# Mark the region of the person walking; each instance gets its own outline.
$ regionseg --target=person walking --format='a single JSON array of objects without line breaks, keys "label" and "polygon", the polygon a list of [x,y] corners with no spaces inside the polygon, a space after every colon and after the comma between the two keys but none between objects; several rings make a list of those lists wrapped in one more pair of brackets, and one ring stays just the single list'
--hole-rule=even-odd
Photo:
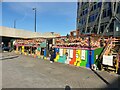
[{"label": "person walking", "polygon": [[55,58],[54,50],[52,50],[50,54],[51,55],[50,58],[50,63],[53,63]]}]

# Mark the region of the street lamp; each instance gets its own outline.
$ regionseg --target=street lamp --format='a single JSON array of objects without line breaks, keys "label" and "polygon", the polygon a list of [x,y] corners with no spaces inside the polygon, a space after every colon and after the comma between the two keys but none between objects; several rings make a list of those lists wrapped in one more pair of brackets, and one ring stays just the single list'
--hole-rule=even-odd
[{"label": "street lamp", "polygon": [[33,9],[35,12],[35,23],[34,21],[35,24],[34,29],[36,33],[36,8],[33,8]]},{"label": "street lamp", "polygon": [[14,28],[16,28],[16,18],[14,21]]}]

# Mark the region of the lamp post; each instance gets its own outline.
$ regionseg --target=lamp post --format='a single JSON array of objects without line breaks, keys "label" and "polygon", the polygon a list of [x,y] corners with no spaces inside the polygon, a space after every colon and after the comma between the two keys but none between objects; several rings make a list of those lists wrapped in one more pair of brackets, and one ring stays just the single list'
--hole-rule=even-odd
[{"label": "lamp post", "polygon": [[33,8],[33,9],[35,12],[35,23],[34,21],[35,24],[34,29],[36,33],[36,8]]},{"label": "lamp post", "polygon": [[16,18],[14,21],[14,28],[16,28]]}]

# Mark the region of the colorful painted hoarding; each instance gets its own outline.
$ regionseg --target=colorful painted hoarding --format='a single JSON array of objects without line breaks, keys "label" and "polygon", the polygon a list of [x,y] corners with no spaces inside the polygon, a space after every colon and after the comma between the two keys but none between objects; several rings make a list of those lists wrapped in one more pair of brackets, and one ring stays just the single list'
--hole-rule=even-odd
[{"label": "colorful painted hoarding", "polygon": [[[64,48],[59,48],[59,52],[58,50],[57,52],[55,60],[54,58],[55,62],[58,62],[72,65],[85,67],[90,68],[91,66],[91,65],[95,64],[97,57],[96,59],[97,54],[99,56],[102,51],[103,48],[95,49],[96,50],[91,50],[77,49],[73,49],[69,48],[71,49],[67,48],[68,49]],[[67,56],[66,54],[67,52]]]}]

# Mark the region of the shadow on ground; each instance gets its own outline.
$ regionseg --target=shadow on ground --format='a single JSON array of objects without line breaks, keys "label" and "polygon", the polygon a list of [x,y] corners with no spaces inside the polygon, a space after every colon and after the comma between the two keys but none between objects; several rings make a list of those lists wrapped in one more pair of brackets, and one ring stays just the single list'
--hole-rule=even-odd
[{"label": "shadow on ground", "polygon": [[107,85],[108,86],[104,88],[108,89],[107,88],[109,89],[111,88],[115,89],[113,88],[118,89],[120,90],[120,77],[119,75],[118,79],[114,80],[111,84]]},{"label": "shadow on ground", "polygon": [[18,58],[20,56],[10,56],[12,57],[7,57],[0,59],[1,60],[6,60],[11,59],[11,60],[15,58]]}]

